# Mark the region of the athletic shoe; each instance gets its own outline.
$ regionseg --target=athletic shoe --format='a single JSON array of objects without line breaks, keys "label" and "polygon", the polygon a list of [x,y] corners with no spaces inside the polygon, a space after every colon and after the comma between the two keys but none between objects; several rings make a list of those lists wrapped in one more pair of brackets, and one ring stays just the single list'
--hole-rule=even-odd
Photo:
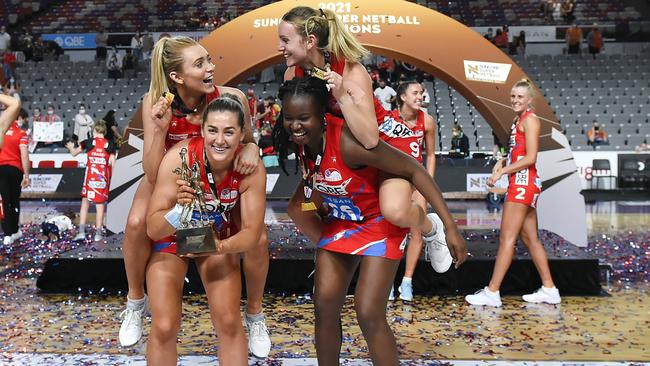
[{"label": "athletic shoe", "polygon": [[78,232],[76,236],[73,239],[73,241],[84,241],[86,238],[86,233],[84,232]]},{"label": "athletic shoe", "polygon": [[465,296],[465,299],[469,304],[474,305],[484,305],[496,307],[501,307],[502,304],[499,292],[493,292],[488,289],[488,287],[486,287],[478,291],[474,294]]},{"label": "athletic shoe", "polygon": [[11,236],[13,241],[15,241],[21,238],[22,238],[23,234],[21,230],[19,230]]},{"label": "athletic shoe", "polygon": [[9,245],[13,244],[14,241],[12,235],[6,235],[3,240],[3,244],[5,245]]},{"label": "athletic shoe", "polygon": [[434,213],[431,213],[426,216],[433,224],[436,228],[436,232],[429,236],[423,235],[423,239],[425,244],[425,260],[429,260],[433,269],[439,273],[445,273],[451,266],[453,259],[447,246],[445,238],[446,238],[444,231],[444,226],[438,215]]},{"label": "athletic shoe", "polygon": [[393,289],[392,287],[389,295],[388,300],[391,301],[395,300],[394,288]]},{"label": "athletic shoe", "polygon": [[410,282],[405,282],[403,280],[398,289],[400,293],[399,298],[404,301],[413,301],[413,294],[412,283]]},{"label": "athletic shoe", "polygon": [[256,321],[249,321],[248,317],[246,317],[246,324],[248,331],[248,344],[249,352],[258,358],[265,358],[269,355],[271,348],[271,342],[267,328],[264,319]]},{"label": "athletic shoe", "polygon": [[146,312],[146,303],[140,310],[129,308],[125,309],[120,315],[122,321],[119,333],[119,339],[121,346],[128,347],[137,343],[141,339],[143,328],[143,318]]},{"label": "athletic shoe", "polygon": [[522,296],[523,300],[527,302],[533,303],[537,303],[560,304],[561,300],[558,289],[555,287],[551,288],[547,288],[543,286],[535,292],[531,294],[527,294]]},{"label": "athletic shoe", "polygon": [[97,230],[94,236],[94,241],[101,241],[105,238],[104,234],[102,230]]}]

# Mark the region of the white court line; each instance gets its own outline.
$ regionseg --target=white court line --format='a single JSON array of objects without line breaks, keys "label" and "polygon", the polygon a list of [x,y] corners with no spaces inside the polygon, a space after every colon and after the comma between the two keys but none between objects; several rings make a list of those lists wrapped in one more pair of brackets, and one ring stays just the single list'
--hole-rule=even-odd
[{"label": "white court line", "polygon": [[[45,353],[13,353],[5,352],[0,354],[0,365],[13,366],[49,366],[90,364],[98,366],[113,366],[117,365],[140,366],[147,366],[143,356],[114,355],[106,354],[67,354]],[[429,366],[442,365],[465,366],[483,365],[488,366],[511,366],[515,365],[528,366],[621,366],[625,365],[644,366],[650,366],[648,362],[635,362],[589,361],[585,362],[577,361],[507,361],[485,360],[423,360],[404,360],[400,362],[404,365],[413,366],[424,365]],[[316,358],[283,358],[260,360],[250,358],[249,366],[259,365],[296,366],[317,366]],[[181,356],[178,366],[193,366],[218,365],[217,356]],[[341,362],[347,366],[364,366],[371,365],[370,361],[366,359],[346,359]]]}]

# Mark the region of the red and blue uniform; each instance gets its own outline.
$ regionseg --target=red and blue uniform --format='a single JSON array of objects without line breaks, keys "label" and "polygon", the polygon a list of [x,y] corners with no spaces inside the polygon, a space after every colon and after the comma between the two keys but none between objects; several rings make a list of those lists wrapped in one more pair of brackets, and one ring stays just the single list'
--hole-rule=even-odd
[{"label": "red and blue uniform", "polygon": [[[201,124],[193,124],[188,121],[186,116],[178,116],[172,113],[172,116],[165,140],[165,149],[168,150],[177,143],[184,140],[201,135]],[[206,104],[210,103],[212,100],[217,99],[220,95],[218,88],[215,85],[215,90],[213,93],[207,94],[207,99]]]},{"label": "red and blue uniform", "polygon": [[[230,212],[235,206],[239,199],[239,189],[242,175],[238,173],[231,167],[222,180],[216,186],[218,192],[212,192],[205,169],[204,144],[204,139],[201,137],[193,137],[188,144],[188,165],[191,167],[196,160],[200,167],[202,189],[203,190],[209,218],[214,222],[213,229],[217,233],[217,237],[222,239],[233,235],[239,230],[230,218]],[[175,234],[153,242],[153,251],[176,254],[176,241]],[[218,194],[221,204],[225,208],[222,213],[217,212],[217,203],[213,194]],[[199,212],[195,210],[192,215],[194,220],[199,220]]]},{"label": "red and blue uniform", "polygon": [[80,145],[87,155],[87,162],[84,183],[82,189],[81,196],[96,204],[102,204],[107,202],[110,188],[110,184],[111,168],[109,164],[110,158],[115,152],[115,147],[110,141],[104,138],[94,138],[83,141]]},{"label": "red and blue uniform", "polygon": [[[511,202],[521,203],[534,208],[536,207],[538,197],[541,191],[541,181],[537,172],[536,163],[509,175],[508,179],[509,183],[505,200]],[[525,133],[520,131],[520,123],[530,116],[534,116],[534,110],[528,109],[513,123],[509,143],[510,147],[507,161],[509,165],[514,163],[523,158],[526,154],[526,148]]]},{"label": "red and blue uniform", "polygon": [[379,189],[378,170],[372,167],[352,169],[345,165],[340,150],[340,138],[345,121],[331,115],[327,115],[326,143],[319,171],[313,176],[314,189],[318,191],[329,209],[329,215],[317,247],[330,251],[354,255],[376,256],[391,259],[398,259],[402,257],[409,230],[394,226],[381,215],[378,194]]},{"label": "red and blue uniform", "polygon": [[[415,157],[420,162],[422,162],[422,156],[421,149],[424,132],[424,113],[419,110],[418,115],[417,124],[413,129],[406,125],[399,115],[399,111],[386,111],[379,100],[373,95],[373,100],[376,117],[379,129],[379,137],[385,142],[410,156]],[[339,105],[334,96],[329,91],[328,96],[328,107],[327,111],[337,117],[344,118]],[[345,65],[345,59],[337,59],[332,57],[330,61],[330,70],[343,76]],[[305,72],[300,66],[296,66],[294,72],[295,76],[300,78],[305,76]]]}]

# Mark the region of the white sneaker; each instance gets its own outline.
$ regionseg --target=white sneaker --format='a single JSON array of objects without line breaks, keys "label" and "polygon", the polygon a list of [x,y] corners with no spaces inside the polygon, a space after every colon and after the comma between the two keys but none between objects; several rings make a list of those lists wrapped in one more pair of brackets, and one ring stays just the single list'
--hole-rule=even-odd
[{"label": "white sneaker", "polygon": [[392,287],[389,295],[388,300],[391,301],[395,300],[394,288],[393,289]]},{"label": "white sneaker", "polygon": [[105,238],[103,233],[104,232],[99,230],[95,233],[94,237],[94,241],[101,241]]},{"label": "white sneaker", "polygon": [[74,238],[73,237],[73,241],[84,241],[86,238],[86,233],[84,232],[78,232]]},{"label": "white sneaker", "polygon": [[400,293],[399,298],[404,301],[409,301],[409,302],[413,300],[413,294],[412,283],[410,282],[405,282],[403,280],[398,289]]},{"label": "white sneaker", "polygon": [[433,269],[439,273],[445,273],[451,266],[453,259],[451,255],[445,239],[444,226],[438,215],[434,213],[431,213],[426,216],[433,224],[436,228],[436,233],[431,236],[427,236],[423,235],[423,239],[425,244],[425,260],[429,260]]},{"label": "white sneaker", "polygon": [[468,303],[472,305],[485,305],[497,307],[501,307],[502,304],[499,292],[493,292],[488,289],[488,287],[486,287],[478,291],[474,294],[468,295],[464,298]]},{"label": "white sneaker", "polygon": [[135,310],[127,307],[120,315],[122,321],[119,333],[119,339],[121,346],[128,347],[137,343],[141,339],[143,328],[143,318],[145,315],[146,309],[146,305],[140,310]]},{"label": "white sneaker", "polygon": [[4,237],[3,242],[4,245],[9,245],[13,244],[14,241],[12,235],[8,235]]},{"label": "white sneaker", "polygon": [[533,303],[537,303],[560,304],[561,300],[558,289],[555,287],[551,288],[547,288],[543,286],[535,292],[531,294],[527,294],[522,296],[523,300],[527,302]]},{"label": "white sneaker", "polygon": [[265,358],[269,355],[271,348],[271,342],[267,328],[265,324],[264,320],[254,321],[249,321],[247,316],[246,318],[246,324],[248,331],[248,347],[250,352],[257,358]]},{"label": "white sneaker", "polygon": [[21,230],[19,230],[11,236],[13,241],[15,241],[23,237],[23,234]]}]

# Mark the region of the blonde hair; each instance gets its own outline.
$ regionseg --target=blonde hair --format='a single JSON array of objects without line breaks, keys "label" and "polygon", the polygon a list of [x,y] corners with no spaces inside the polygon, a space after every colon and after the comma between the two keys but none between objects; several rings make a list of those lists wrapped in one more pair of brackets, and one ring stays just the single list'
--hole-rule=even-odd
[{"label": "blonde hair", "polygon": [[347,30],[342,22],[335,12],[327,9],[316,9],[304,6],[300,6],[292,9],[282,16],[282,20],[291,24],[295,27],[298,33],[305,37],[312,35],[318,37],[318,47],[323,50],[330,52],[336,59],[342,57],[351,62],[359,62],[371,53]]},{"label": "blonde hair", "polygon": [[186,36],[176,36],[174,37],[164,37],[159,39],[153,48],[151,62],[151,81],[149,91],[149,98],[153,105],[166,91],[170,90],[174,83],[168,75],[174,71],[179,72],[184,61],[182,50],[188,47],[198,44],[194,39]]},{"label": "blonde hair", "polygon": [[525,78],[523,78],[515,83],[512,89],[519,87],[522,87],[527,89],[528,96],[531,98],[535,98],[536,94],[532,83],[529,79]]},{"label": "blonde hair", "polygon": [[107,123],[103,120],[101,119],[96,122],[95,123],[94,127],[94,131],[100,134],[105,135],[106,135],[107,131]]}]

